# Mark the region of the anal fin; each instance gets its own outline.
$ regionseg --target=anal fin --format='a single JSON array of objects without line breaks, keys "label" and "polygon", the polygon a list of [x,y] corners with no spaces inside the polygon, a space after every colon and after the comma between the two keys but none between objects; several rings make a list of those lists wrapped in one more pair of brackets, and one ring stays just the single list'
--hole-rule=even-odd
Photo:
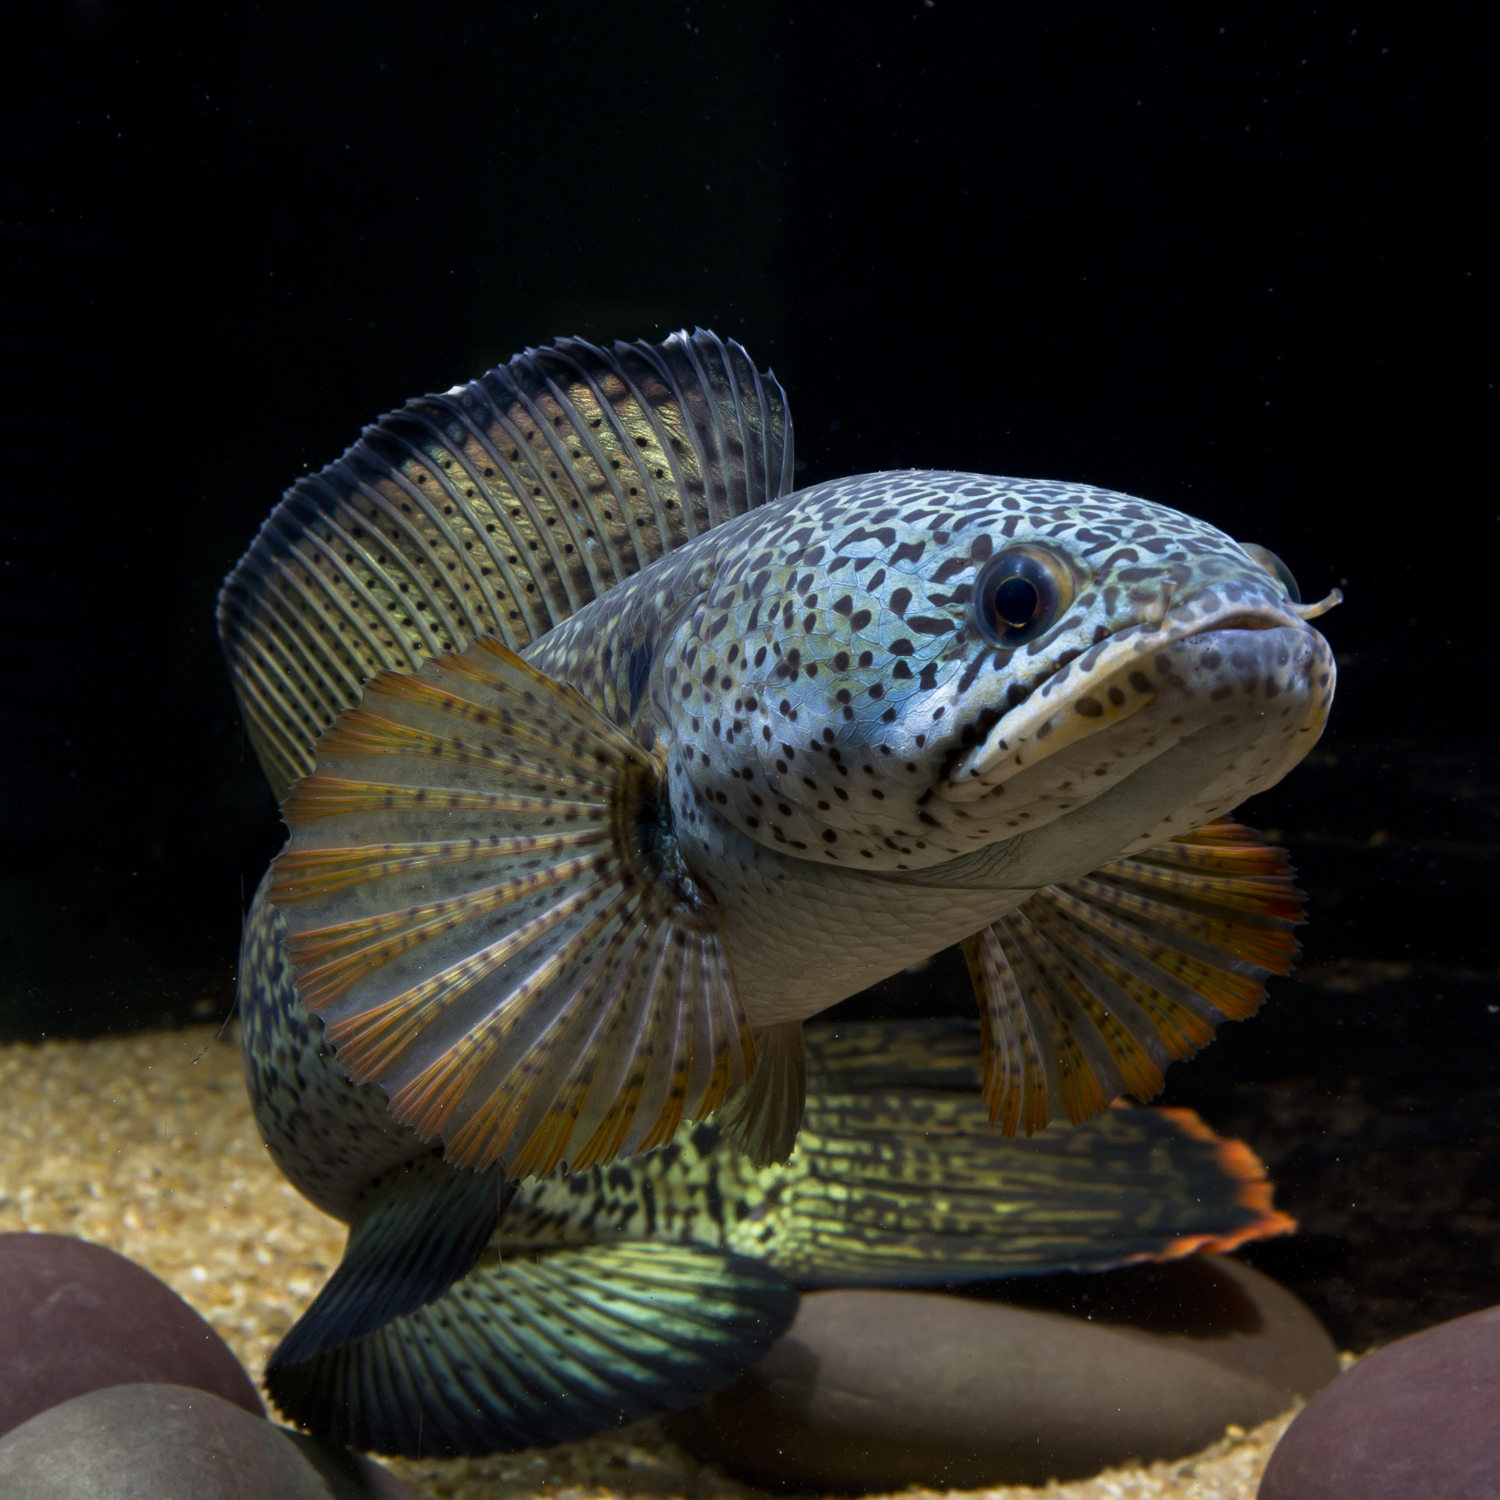
[{"label": "anal fin", "polygon": [[1173,1259],[1201,1250],[1228,1251],[1253,1240],[1291,1232],[1295,1222],[1274,1208],[1266,1170],[1244,1143],[1216,1136],[1191,1110],[1120,1107],[1076,1127],[1060,1126],[1028,1140],[1006,1139],[991,1127],[982,1099],[972,1090],[892,1089],[844,1094],[812,1093],[793,1165],[755,1213],[733,1221],[725,1238],[730,1248],[768,1260],[799,1286],[926,1285],[1111,1268],[1135,1262]]},{"label": "anal fin", "polygon": [[803,1120],[807,1091],[806,1054],[801,1021],[790,1021],[754,1031],[758,1070],[749,1083],[728,1099],[715,1118],[727,1147],[748,1157],[754,1166],[762,1167],[785,1162],[790,1156]]},{"label": "anal fin", "polygon": [[1287,855],[1232,820],[1222,819],[1175,840],[1105,866],[1087,878],[1041,889],[1012,914],[963,942],[980,1005],[985,1098],[991,1117],[1007,1135],[1033,1133],[1061,1115],[1076,1123],[1096,1115],[1122,1095],[1148,1099],[1162,1088],[1164,1067],[1206,1045],[1222,1020],[1247,1018],[1264,1001],[1267,978],[1289,972],[1298,949],[1292,930],[1303,920],[1302,893],[1295,888]]},{"label": "anal fin", "polygon": [[275,1372],[362,1337],[392,1319],[413,1312],[438,1298],[477,1263],[496,1226],[503,1202],[515,1191],[494,1173],[454,1169],[435,1155],[425,1155],[380,1175],[367,1191],[353,1221],[340,1265],[275,1351],[268,1364],[268,1382],[274,1385]]}]

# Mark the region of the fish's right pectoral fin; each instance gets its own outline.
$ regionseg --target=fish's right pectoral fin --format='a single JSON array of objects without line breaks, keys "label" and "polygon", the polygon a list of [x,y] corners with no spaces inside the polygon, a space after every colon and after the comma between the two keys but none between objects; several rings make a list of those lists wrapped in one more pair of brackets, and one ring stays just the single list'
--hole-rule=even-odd
[{"label": "fish's right pectoral fin", "polygon": [[340,1062],[356,1083],[378,1082],[395,1118],[429,1142],[441,1140],[450,1166],[499,1167],[510,1179],[546,1174],[564,1159],[575,1170],[669,1140],[684,1118],[702,1118],[754,1072],[754,1050],[721,941],[721,918],[711,893],[693,881],[677,853],[664,781],[651,757],[572,689],[549,678],[493,639],[481,636],[462,653],[439,656],[412,674],[382,672],[319,739],[317,770],[296,784],[282,808],[292,836],[274,865],[270,893],[287,918],[287,951],[300,1000],[319,1017]]},{"label": "fish's right pectoral fin", "polygon": [[1126,1093],[1144,1101],[1161,1091],[1165,1066],[1207,1045],[1222,1020],[1246,1018],[1263,1003],[1267,978],[1289,972],[1298,949],[1292,930],[1303,921],[1302,893],[1295,888],[1287,855],[1232,820],[1220,819],[1180,838],[1106,865],[1089,877],[1041,889],[1013,913],[962,943],[980,1006],[985,1098],[993,1120],[1006,1135],[1032,1134],[1060,1115],[1076,1123],[1098,1114]]},{"label": "fish's right pectoral fin", "polygon": [[419,1457],[489,1454],[576,1440],[667,1410],[682,1409],[731,1381],[786,1331],[800,1297],[779,1272],[757,1260],[700,1246],[644,1241],[571,1248],[479,1267],[438,1301],[385,1324],[357,1341],[276,1373],[267,1387],[281,1413],[330,1441],[362,1450]]}]

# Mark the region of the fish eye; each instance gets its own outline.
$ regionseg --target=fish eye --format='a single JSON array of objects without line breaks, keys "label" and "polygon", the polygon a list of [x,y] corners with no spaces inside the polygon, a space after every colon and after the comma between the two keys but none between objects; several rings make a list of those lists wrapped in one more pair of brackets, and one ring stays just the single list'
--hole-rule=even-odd
[{"label": "fish eye", "polygon": [[997,645],[1016,647],[1040,636],[1053,625],[1072,600],[1073,575],[1066,563],[1046,548],[1024,545],[1005,550],[992,558],[980,574],[973,597],[976,623],[983,637]]},{"label": "fish eye", "polygon": [[1300,590],[1294,575],[1282,559],[1268,548],[1256,543],[1242,543],[1241,547],[1250,557],[1280,582],[1292,603],[1300,604],[1302,600]]}]

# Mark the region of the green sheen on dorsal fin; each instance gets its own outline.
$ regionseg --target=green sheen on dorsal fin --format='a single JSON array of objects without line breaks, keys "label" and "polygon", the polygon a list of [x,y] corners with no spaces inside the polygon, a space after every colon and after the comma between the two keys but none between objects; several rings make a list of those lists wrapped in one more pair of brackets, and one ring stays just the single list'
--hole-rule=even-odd
[{"label": "green sheen on dorsal fin", "polygon": [[489,633],[518,651],[622,580],[714,526],[791,491],[793,471],[792,429],[783,393],[771,373],[758,373],[742,348],[701,329],[656,344],[618,342],[610,352],[574,338],[526,352],[469,384],[419,398],[378,420],[340,459],[290,488],[224,585],[217,603],[220,635],[249,735],[279,801],[291,781],[311,770],[316,734],[359,698],[360,685],[378,669],[414,669],[421,660]]},{"label": "green sheen on dorsal fin", "polygon": [[499,1167],[511,1179],[547,1174],[563,1159],[576,1169],[663,1144],[686,1118],[702,1118],[754,1075],[755,1051],[722,944],[722,918],[712,894],[693,880],[675,847],[658,763],[571,687],[559,683],[484,635],[460,655],[444,653],[413,674],[383,672],[370,680],[359,708],[348,710],[319,738],[315,772],[299,781],[282,807],[291,838],[273,863],[268,892],[286,918],[285,950],[300,1001],[319,1018],[340,1064],[355,1083],[378,1083],[396,1120],[443,1149],[450,1166]]},{"label": "green sheen on dorsal fin", "polygon": [[1292,930],[1305,919],[1286,853],[1230,819],[1220,819],[1179,838],[1106,865],[1088,877],[1041,889],[1008,916],[963,942],[980,1007],[985,1096],[993,1119],[1006,1135],[1034,1133],[1059,1116],[1079,1124],[1127,1094],[1144,1101],[1161,1090],[1166,1065],[1187,1058],[1210,1041],[1222,1020],[1247,1018],[1263,1003],[1268,978],[1288,973],[1299,949]]},{"label": "green sheen on dorsal fin", "polygon": [[267,1391],[282,1414],[325,1439],[365,1451],[421,1457],[491,1454],[576,1440],[667,1410],[679,1410],[726,1385],[761,1356],[789,1325],[800,1298],[779,1273],[760,1262],[697,1245],[638,1242],[565,1249],[479,1267],[442,1298],[339,1349],[267,1373]]}]

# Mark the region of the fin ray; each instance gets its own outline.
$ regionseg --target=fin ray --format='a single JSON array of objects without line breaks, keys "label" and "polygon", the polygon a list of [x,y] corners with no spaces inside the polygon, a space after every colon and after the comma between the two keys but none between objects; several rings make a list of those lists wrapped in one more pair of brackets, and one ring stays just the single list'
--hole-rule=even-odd
[{"label": "fin ray", "polygon": [[1302,893],[1295,888],[1286,855],[1228,818],[1179,839],[1110,864],[1087,877],[1038,891],[1021,907],[963,944],[980,1003],[986,1102],[1003,1134],[1032,1133],[1060,1113],[1077,1125],[1126,1092],[1145,1099],[1160,1090],[1166,1063],[1186,1057],[1210,1040],[1220,1020],[1247,1018],[1263,1001],[1268,977],[1289,972],[1298,949],[1292,930],[1302,919]]},{"label": "fin ray", "polygon": [[379,1082],[397,1119],[429,1142],[442,1139],[452,1165],[486,1167],[500,1161],[509,1176],[550,1172],[557,1162],[639,1150],[714,1108],[754,1070],[754,1047],[722,948],[718,907],[675,858],[656,762],[575,691],[555,682],[491,638],[481,637],[463,654],[425,663],[418,678],[383,673],[369,682],[362,705],[340,717],[318,743],[318,767],[283,804],[293,837],[274,865],[270,892],[287,920],[286,948],[302,1003],[319,1015],[340,1062],[356,1082]]},{"label": "fin ray", "polygon": [[404,670],[489,632],[517,651],[639,569],[722,521],[791,491],[792,431],[783,393],[772,376],[759,374],[739,346],[699,330],[675,334],[660,345],[618,343],[609,351],[572,338],[526,352],[468,385],[414,400],[370,426],[340,459],[292,486],[222,588],[218,608],[220,634],[250,738],[279,800],[291,782],[312,769],[317,734],[358,698],[358,685],[381,669]]},{"label": "fin ray", "polygon": [[764,1263],[700,1246],[641,1242],[562,1250],[476,1269],[437,1302],[392,1320],[350,1345],[268,1373],[267,1390],[282,1413],[322,1437],[366,1451],[427,1456],[494,1453],[582,1438],[664,1410],[679,1409],[726,1384],[757,1358],[789,1325],[799,1298],[780,1274]]}]

